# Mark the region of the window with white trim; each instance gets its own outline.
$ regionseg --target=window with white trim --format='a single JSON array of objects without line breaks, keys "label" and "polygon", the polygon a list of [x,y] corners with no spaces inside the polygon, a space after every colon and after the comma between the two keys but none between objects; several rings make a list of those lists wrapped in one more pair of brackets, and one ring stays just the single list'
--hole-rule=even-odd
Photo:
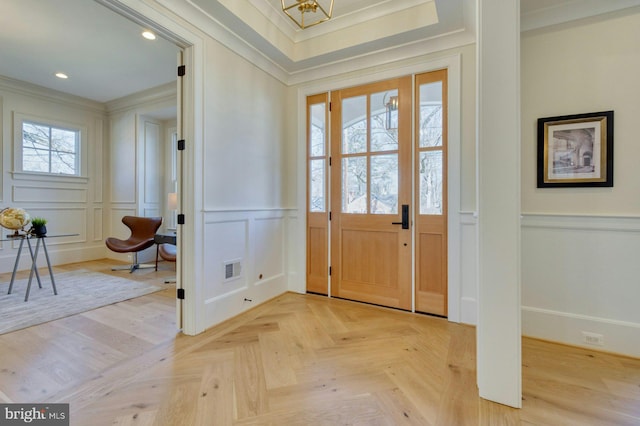
[{"label": "window with white trim", "polygon": [[30,172],[78,176],[80,175],[80,161],[79,154],[81,134],[80,129],[67,128],[34,121],[23,120],[21,129],[22,135],[22,161],[21,168],[23,172]]}]

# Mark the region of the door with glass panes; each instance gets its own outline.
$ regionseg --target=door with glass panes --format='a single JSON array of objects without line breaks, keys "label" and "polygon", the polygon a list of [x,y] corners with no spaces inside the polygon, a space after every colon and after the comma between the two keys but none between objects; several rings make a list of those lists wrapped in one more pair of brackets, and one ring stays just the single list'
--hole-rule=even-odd
[{"label": "door with glass panes", "polygon": [[406,77],[332,92],[331,133],[332,172],[331,177],[331,292],[333,296],[411,310],[411,261],[412,239],[410,223],[411,185],[411,77]]},{"label": "door with glass panes", "polygon": [[[415,309],[446,316],[446,94],[446,70],[416,76],[414,93],[412,93],[412,76],[331,92],[330,121],[327,114],[328,94],[312,96],[307,99],[308,182],[307,221],[307,291],[408,310],[412,310],[412,295],[415,295]],[[415,292],[411,282],[415,266]],[[412,128],[414,110],[416,126]]]}]

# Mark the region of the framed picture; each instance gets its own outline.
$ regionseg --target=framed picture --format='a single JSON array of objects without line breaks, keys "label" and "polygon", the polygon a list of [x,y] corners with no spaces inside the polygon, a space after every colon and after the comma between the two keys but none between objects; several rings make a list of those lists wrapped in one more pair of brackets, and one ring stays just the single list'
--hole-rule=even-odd
[{"label": "framed picture", "polygon": [[538,145],[537,158],[537,187],[613,187],[613,111],[602,112],[542,118],[538,119],[537,130]]}]

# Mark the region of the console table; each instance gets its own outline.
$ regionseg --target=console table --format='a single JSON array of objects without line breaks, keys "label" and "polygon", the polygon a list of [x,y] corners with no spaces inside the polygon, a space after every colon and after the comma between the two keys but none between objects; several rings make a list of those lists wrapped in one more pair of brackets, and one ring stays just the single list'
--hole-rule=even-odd
[{"label": "console table", "polygon": [[[44,252],[54,294],[58,294],[47,248],[46,239],[51,238],[55,238],[75,236],[80,234],[71,234],[49,235],[38,236],[24,233],[24,234],[10,235],[0,240],[1,241],[15,241],[19,239],[20,242],[15,262],[9,287],[7,294],[11,294],[16,274],[19,264],[21,252],[26,240],[32,263],[24,301],[28,301],[33,277],[35,274],[39,288],[43,288],[37,266],[37,259],[41,245]],[[35,250],[32,248],[31,239],[36,239]]]}]

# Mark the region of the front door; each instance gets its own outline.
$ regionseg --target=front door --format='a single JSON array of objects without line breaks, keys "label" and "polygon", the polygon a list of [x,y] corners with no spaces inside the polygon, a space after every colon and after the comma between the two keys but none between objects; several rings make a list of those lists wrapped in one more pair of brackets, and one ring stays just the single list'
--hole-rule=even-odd
[{"label": "front door", "polygon": [[331,241],[331,292],[333,296],[410,310],[412,298],[411,285],[412,268],[411,195],[411,141],[412,77],[404,77],[331,93]]}]

